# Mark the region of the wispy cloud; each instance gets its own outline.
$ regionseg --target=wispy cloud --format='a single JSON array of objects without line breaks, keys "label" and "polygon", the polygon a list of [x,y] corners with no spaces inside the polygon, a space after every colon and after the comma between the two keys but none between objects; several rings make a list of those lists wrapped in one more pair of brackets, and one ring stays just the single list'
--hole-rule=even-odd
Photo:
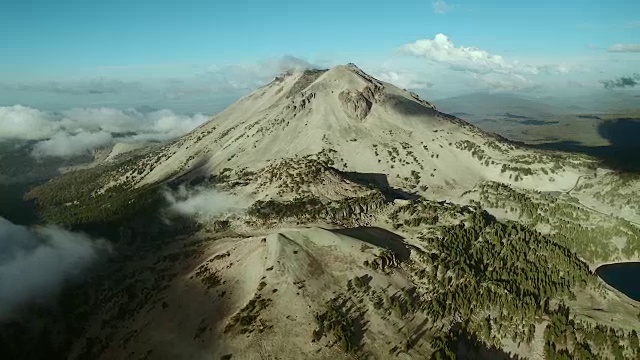
[{"label": "wispy cloud", "polygon": [[640,44],[614,44],[608,48],[608,52],[619,53],[640,53]]},{"label": "wispy cloud", "polygon": [[416,72],[400,71],[385,71],[374,74],[378,79],[386,82],[391,83],[401,88],[412,90],[417,90],[426,89],[431,87],[434,85],[429,82],[422,76]]},{"label": "wispy cloud", "polygon": [[224,88],[240,90],[252,89],[261,86],[270,81],[276,76],[288,71],[301,71],[319,67],[304,59],[289,55],[265,60],[256,63],[242,64],[216,65],[212,66],[201,75],[218,86]]},{"label": "wispy cloud", "polygon": [[457,5],[455,4],[450,4],[442,0],[436,0],[432,1],[432,6],[434,13],[439,14],[444,14],[451,11],[457,7]]},{"label": "wispy cloud", "polygon": [[473,82],[475,86],[485,90],[501,92],[508,92],[530,90],[538,88],[540,85],[528,79],[521,75],[513,74],[504,75],[504,74],[488,73],[490,74],[473,74]]},{"label": "wispy cloud", "polygon": [[247,198],[226,192],[222,192],[215,189],[203,187],[189,188],[182,186],[175,190],[168,190],[164,193],[166,201],[170,204],[168,210],[173,213],[194,218],[201,221],[209,220],[218,216],[236,212],[246,209],[252,203]]},{"label": "wispy cloud", "polygon": [[128,91],[134,91],[140,89],[141,84],[137,82],[128,82],[114,79],[98,78],[64,82],[60,81],[50,81],[40,82],[22,83],[4,84],[3,87],[8,90],[17,91],[42,92],[69,95],[93,95],[116,94]]},{"label": "wispy cloud", "polygon": [[[161,94],[167,98],[176,98],[184,96],[192,96],[196,94],[214,94],[243,91],[256,88],[270,81],[277,75],[286,71],[298,71],[318,67],[307,60],[289,55],[244,64],[202,65],[184,64],[181,69],[171,71],[183,71],[183,76],[141,78],[122,80],[115,75],[111,77],[99,77],[86,79],[46,81],[12,82],[0,82],[0,90],[15,92],[47,93],[61,95],[90,95],[98,96],[122,94],[139,96],[141,94]],[[120,69],[128,71],[137,69],[141,71],[168,65],[150,65],[140,65],[108,67],[100,67],[100,71],[112,71],[117,74]]]},{"label": "wispy cloud", "polygon": [[610,80],[605,80],[601,81],[605,89],[625,88],[630,87],[634,87],[640,85],[640,74],[637,73],[630,76],[624,76],[616,79]]}]

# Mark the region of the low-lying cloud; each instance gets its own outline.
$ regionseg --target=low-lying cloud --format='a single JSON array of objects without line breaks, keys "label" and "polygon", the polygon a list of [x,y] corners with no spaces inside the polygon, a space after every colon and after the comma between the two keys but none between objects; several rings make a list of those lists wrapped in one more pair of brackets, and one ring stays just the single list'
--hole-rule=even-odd
[{"label": "low-lying cloud", "polygon": [[72,157],[109,144],[113,142],[113,138],[111,134],[103,131],[95,132],[87,132],[83,131],[76,134],[70,134],[63,132],[59,132],[54,135],[50,139],[39,142],[34,146],[33,153],[37,158],[52,157]]},{"label": "low-lying cloud", "polygon": [[304,59],[289,55],[282,57],[274,58],[255,63],[247,64],[241,64],[219,65],[209,67],[206,72],[200,75],[200,77],[207,80],[207,86],[211,87],[214,83],[217,89],[230,90],[250,90],[266,84],[274,79],[274,77],[288,71],[301,71],[320,67]]},{"label": "low-lying cloud", "polygon": [[[48,112],[20,105],[0,107],[0,140],[19,140],[40,141],[34,148],[33,155],[38,158],[53,157],[68,157],[88,154],[92,150],[118,142],[137,142],[166,141],[183,135],[209,120],[209,116],[199,113],[188,115],[177,114],[170,110],[139,111],[135,109],[118,109],[106,107],[74,108],[59,112]],[[287,71],[299,71],[318,67],[304,59],[288,55],[253,63],[210,66],[193,68],[191,75],[177,78],[125,80],[101,78],[67,81],[53,81],[7,84],[0,83],[0,89],[16,92],[42,92],[69,95],[95,95],[130,94],[134,98],[143,94],[162,94],[162,98],[176,101],[180,99],[233,94],[237,96],[272,81],[275,76]]]},{"label": "low-lying cloud", "polygon": [[640,85],[640,73],[637,73],[630,76],[624,76],[616,79],[610,80],[605,80],[601,81],[605,89],[612,89],[621,88],[634,87]]},{"label": "low-lying cloud", "polygon": [[170,110],[140,111],[133,109],[123,110],[103,107],[97,108],[77,108],[59,112],[46,112],[19,105],[0,107],[0,140],[40,140],[34,145],[33,155],[39,158],[50,157],[69,157],[85,154],[97,148],[119,142],[135,142],[166,141],[185,134],[207,121],[209,117],[203,114],[185,115],[176,114]]},{"label": "low-lying cloud", "polygon": [[640,52],[640,44],[615,44],[611,46],[610,46],[607,51],[609,52],[618,53],[636,53]]},{"label": "low-lying cloud", "polygon": [[38,110],[19,105],[14,106],[0,107],[0,135],[0,141],[9,139],[32,140],[44,139],[52,136],[56,131],[58,127],[55,123],[52,115],[48,113]]},{"label": "low-lying cloud", "polygon": [[423,77],[416,73],[412,72],[386,71],[376,74],[378,79],[386,82],[391,83],[399,87],[404,89],[415,90],[421,90],[429,88],[433,86],[430,82],[426,81]]},{"label": "low-lying cloud", "polygon": [[222,215],[241,211],[247,208],[251,203],[244,197],[210,188],[201,187],[189,188],[183,186],[174,191],[165,191],[165,197],[169,204],[169,211],[176,214],[194,218],[198,220],[208,220]]},{"label": "low-lying cloud", "polygon": [[0,216],[0,320],[7,318],[16,312],[21,305],[45,302],[59,290],[66,282],[76,280],[81,277],[84,271],[97,260],[107,255],[111,250],[109,243],[103,240],[95,240],[84,234],[71,232],[52,226],[29,228],[13,224]]}]

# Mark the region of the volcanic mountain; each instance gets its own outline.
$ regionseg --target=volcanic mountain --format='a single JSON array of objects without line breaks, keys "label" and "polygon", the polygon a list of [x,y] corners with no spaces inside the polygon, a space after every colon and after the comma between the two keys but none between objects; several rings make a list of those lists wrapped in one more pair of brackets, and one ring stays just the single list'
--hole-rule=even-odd
[{"label": "volcanic mountain", "polygon": [[[455,117],[443,113],[417,95],[371,77],[352,64],[329,69],[286,73],[245,97],[186,136],[123,161],[64,175],[31,192],[46,220],[88,230],[103,229],[117,244],[116,256],[86,285],[74,288],[64,304],[82,321],[70,327],[64,355],[71,358],[215,359],[444,358],[540,358],[553,355],[581,357],[585,350],[598,357],[640,354],[632,330],[639,327],[638,304],[601,282],[591,270],[603,262],[637,259],[640,249],[640,231],[632,222],[638,214],[633,181],[623,179],[585,156],[534,150],[483,131]],[[607,195],[614,189],[626,196],[625,202],[615,206]]]},{"label": "volcanic mountain", "polygon": [[[587,161],[578,156],[570,157],[522,149],[452,116],[438,112],[435,107],[415,94],[377,80],[351,64],[326,70],[316,70],[285,74],[240,100],[196,130],[148,157],[136,170],[125,176],[127,182],[137,186],[154,183],[189,173],[203,175],[214,174],[224,168],[257,170],[278,159],[322,155],[332,159],[336,168],[352,172],[386,175],[391,186],[408,187],[414,192],[450,198],[483,181],[509,182],[519,187],[548,191],[566,190],[572,187],[579,176],[592,172],[583,166]],[[429,191],[421,191],[420,187],[428,187]]]}]

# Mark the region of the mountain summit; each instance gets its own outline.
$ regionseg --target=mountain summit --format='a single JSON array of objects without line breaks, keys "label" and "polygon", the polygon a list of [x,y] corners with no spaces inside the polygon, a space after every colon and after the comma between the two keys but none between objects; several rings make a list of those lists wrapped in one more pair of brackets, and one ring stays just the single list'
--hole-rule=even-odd
[{"label": "mountain summit", "polygon": [[522,148],[482,131],[458,118],[438,112],[432,104],[415,94],[376,79],[351,63],[328,69],[286,73],[240,100],[191,133],[151,154],[130,171],[122,174],[121,181],[129,186],[141,186],[171,179],[216,174],[225,168],[257,170],[274,161],[285,158],[322,155],[330,158],[338,169],[352,172],[386,174],[390,184],[434,197],[456,196],[485,180],[509,183],[521,187],[552,191],[570,188],[585,171],[585,160],[578,157],[563,157]]}]

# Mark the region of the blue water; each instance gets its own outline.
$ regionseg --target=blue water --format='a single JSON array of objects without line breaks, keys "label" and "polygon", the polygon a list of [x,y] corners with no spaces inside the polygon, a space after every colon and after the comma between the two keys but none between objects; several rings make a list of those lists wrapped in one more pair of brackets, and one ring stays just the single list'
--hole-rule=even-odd
[{"label": "blue water", "polygon": [[640,301],[640,262],[635,262],[633,263],[619,263],[607,265],[604,265],[596,269],[596,274],[604,280],[608,284],[636,301]]}]

